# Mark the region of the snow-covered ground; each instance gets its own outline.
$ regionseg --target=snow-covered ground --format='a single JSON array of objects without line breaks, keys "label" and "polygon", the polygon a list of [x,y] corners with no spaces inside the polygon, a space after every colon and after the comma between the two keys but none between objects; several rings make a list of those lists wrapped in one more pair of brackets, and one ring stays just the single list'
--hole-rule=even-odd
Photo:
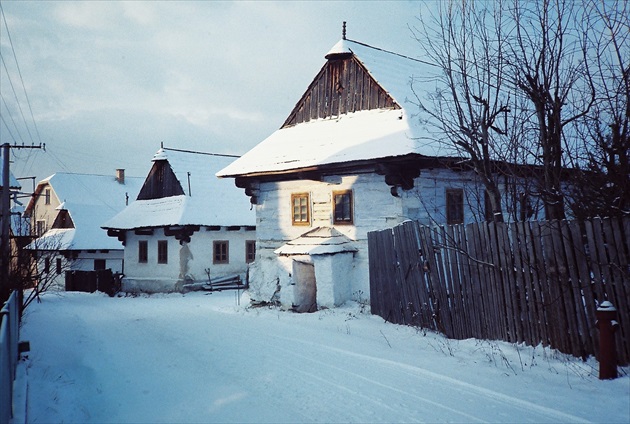
[{"label": "snow-covered ground", "polygon": [[627,375],[612,381],[598,381],[596,361],[581,362],[547,349],[476,340],[454,341],[417,329],[385,323],[382,318],[362,313],[360,304],[306,315],[265,308],[248,309],[238,304],[235,292],[109,298],[99,293],[47,293],[41,303],[28,306],[20,338],[30,341],[31,350],[25,363],[28,374],[28,422],[440,422],[630,422],[630,379]]}]

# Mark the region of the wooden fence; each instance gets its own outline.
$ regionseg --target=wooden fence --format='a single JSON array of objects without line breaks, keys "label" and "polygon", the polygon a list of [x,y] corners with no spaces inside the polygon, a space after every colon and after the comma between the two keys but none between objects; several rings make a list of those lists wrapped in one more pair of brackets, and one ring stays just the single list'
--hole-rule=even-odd
[{"label": "wooden fence", "polygon": [[599,336],[596,326],[596,308],[603,300],[609,300],[618,310],[616,341],[619,364],[630,364],[630,218],[618,219],[594,219],[586,222],[562,221],[503,223],[479,223],[464,225],[430,227],[409,221],[391,229],[368,233],[371,311],[391,322],[418,326],[438,331],[453,339],[479,338],[548,346],[579,357],[598,354]]}]

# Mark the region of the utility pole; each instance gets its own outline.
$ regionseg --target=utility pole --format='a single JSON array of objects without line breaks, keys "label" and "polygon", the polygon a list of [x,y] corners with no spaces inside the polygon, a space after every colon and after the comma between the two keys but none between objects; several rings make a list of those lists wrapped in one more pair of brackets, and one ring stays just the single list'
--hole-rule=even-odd
[{"label": "utility pole", "polygon": [[9,153],[11,148],[45,148],[45,145],[33,145],[29,146],[23,145],[10,145],[8,142],[1,145],[3,165],[0,208],[1,212],[0,243],[0,305],[4,303],[8,298],[11,288],[11,284],[9,276],[11,256],[10,245],[11,211],[10,200],[10,168]]}]

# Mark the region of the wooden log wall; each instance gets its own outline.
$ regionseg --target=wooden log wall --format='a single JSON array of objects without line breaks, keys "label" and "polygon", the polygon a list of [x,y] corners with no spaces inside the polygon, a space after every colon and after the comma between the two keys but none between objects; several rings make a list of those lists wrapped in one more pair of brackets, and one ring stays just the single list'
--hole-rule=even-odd
[{"label": "wooden log wall", "polygon": [[618,219],[594,219],[586,222],[570,221],[557,221],[502,223],[476,223],[467,225],[428,227],[409,221],[391,229],[368,233],[370,289],[372,312],[391,322],[422,327],[441,332],[453,339],[479,338],[548,346],[578,357],[598,355],[599,333],[596,327],[596,307],[606,299],[617,308],[619,327],[616,334],[617,352],[620,364],[630,364],[630,218]]}]

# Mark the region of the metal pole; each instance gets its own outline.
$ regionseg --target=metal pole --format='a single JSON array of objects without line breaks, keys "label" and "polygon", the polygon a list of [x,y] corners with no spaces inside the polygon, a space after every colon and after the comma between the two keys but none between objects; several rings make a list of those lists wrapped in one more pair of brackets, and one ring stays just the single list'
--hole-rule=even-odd
[{"label": "metal pole", "polygon": [[9,273],[10,251],[9,237],[10,235],[10,221],[11,217],[10,210],[10,190],[9,167],[9,153],[10,145],[6,142],[2,147],[3,169],[2,175],[1,208],[2,222],[1,229],[0,252],[1,257],[0,280],[1,284],[0,291],[0,300],[5,301],[8,297],[10,289],[9,284]]}]

